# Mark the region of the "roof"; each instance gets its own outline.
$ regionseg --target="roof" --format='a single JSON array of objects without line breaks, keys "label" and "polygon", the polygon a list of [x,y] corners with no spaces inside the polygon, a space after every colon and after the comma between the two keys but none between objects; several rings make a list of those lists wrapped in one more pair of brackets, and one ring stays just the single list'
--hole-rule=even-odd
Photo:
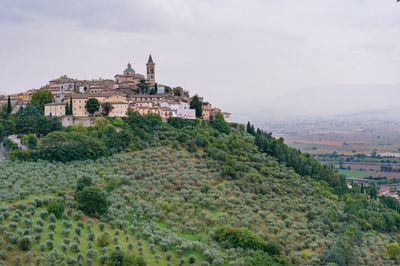
[{"label": "roof", "polygon": [[69,96],[76,99],[83,99],[97,97],[109,97],[113,96],[113,94],[107,93],[87,93],[83,94],[73,94]]},{"label": "roof", "polygon": [[149,56],[148,63],[153,63],[153,60],[151,54]]},{"label": "roof", "polygon": [[134,72],[134,69],[132,68],[130,63],[128,63],[127,68],[123,71],[126,72]]},{"label": "roof", "polygon": [[67,102],[61,102],[59,103],[50,103],[44,105],[46,106],[53,106],[66,105]]},{"label": "roof", "polygon": [[121,102],[109,102],[107,103],[114,104],[129,104],[126,102],[119,101]]}]

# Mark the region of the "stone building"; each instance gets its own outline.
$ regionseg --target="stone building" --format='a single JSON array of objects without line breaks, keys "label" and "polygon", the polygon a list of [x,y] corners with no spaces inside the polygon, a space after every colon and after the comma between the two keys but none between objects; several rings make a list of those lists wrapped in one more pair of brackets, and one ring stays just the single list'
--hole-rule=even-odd
[{"label": "stone building", "polygon": [[141,80],[146,78],[142,75],[135,72],[130,63],[128,63],[127,67],[124,71],[123,74],[119,74],[115,75],[115,88],[118,89],[133,89],[137,88],[137,85],[140,81]]},{"label": "stone building", "polygon": [[147,80],[150,86],[154,86],[155,84],[155,63],[154,63],[151,55],[150,53],[148,61],[146,65],[147,71]]},{"label": "stone building", "polygon": [[66,111],[66,102],[57,103],[55,102],[53,103],[45,104],[44,108],[44,112],[45,116],[51,116],[60,117],[65,115]]}]

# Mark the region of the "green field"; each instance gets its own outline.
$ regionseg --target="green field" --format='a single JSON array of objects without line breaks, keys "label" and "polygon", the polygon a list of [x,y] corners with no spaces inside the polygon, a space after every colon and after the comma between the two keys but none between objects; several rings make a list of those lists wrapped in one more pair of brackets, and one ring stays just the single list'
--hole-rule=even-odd
[{"label": "green field", "polygon": [[339,170],[339,174],[344,175],[351,178],[353,177],[357,177],[372,176],[377,174],[377,172],[376,171],[358,170]]}]

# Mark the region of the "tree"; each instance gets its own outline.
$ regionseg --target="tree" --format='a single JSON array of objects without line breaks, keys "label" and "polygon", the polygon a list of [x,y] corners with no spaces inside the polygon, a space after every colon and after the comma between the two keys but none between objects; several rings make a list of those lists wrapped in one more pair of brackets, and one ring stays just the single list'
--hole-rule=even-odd
[{"label": "tree", "polygon": [[11,114],[12,110],[12,108],[10,96],[8,96],[7,107],[7,113],[6,111],[7,115],[7,116]]},{"label": "tree", "polygon": [[174,95],[180,97],[181,95],[181,90],[178,88],[174,88],[173,93],[174,91]]},{"label": "tree", "polygon": [[77,185],[76,190],[77,192],[82,191],[85,187],[89,186],[93,186],[91,185],[93,184],[91,178],[88,176],[84,176],[80,177],[77,181]]},{"label": "tree", "polygon": [[100,107],[100,105],[99,101],[95,98],[89,98],[86,103],[85,107],[87,111],[88,111],[90,115],[92,115],[98,111],[99,111]]},{"label": "tree", "polygon": [[77,195],[77,201],[81,210],[89,215],[96,217],[98,217],[106,212],[108,208],[108,203],[105,194],[99,188],[92,186],[88,186],[90,187],[86,187],[81,191],[76,193]]},{"label": "tree", "polygon": [[198,95],[195,95],[192,99],[190,103],[190,107],[191,109],[195,109],[196,113],[196,117],[199,118],[203,117],[202,116],[202,104],[199,99]]},{"label": "tree", "polygon": [[53,213],[57,218],[61,218],[63,213],[64,213],[65,208],[65,204],[62,202],[57,202],[56,200],[52,200],[49,204],[47,208],[48,213]]},{"label": "tree", "polygon": [[149,94],[151,95],[153,95],[157,94],[157,90],[154,86],[153,89],[152,87]]},{"label": "tree", "polygon": [[30,250],[32,246],[32,238],[29,236],[26,236],[22,237],[19,241],[18,245],[21,250],[26,251]]},{"label": "tree", "polygon": [[149,84],[147,83],[145,79],[141,79],[137,85],[139,94],[148,94],[149,92]]},{"label": "tree", "polygon": [[36,135],[34,134],[29,134],[27,137],[27,144],[28,148],[32,150],[35,149],[36,149],[38,143],[38,139]]},{"label": "tree", "polygon": [[69,110],[69,115],[73,115],[73,110],[72,97],[70,97]]},{"label": "tree", "polygon": [[214,128],[223,133],[229,134],[231,129],[230,128],[229,124],[226,122],[225,121],[222,114],[218,113],[217,113],[214,120],[210,122],[212,123],[211,124]]},{"label": "tree", "polygon": [[44,112],[44,105],[53,101],[53,95],[50,91],[46,90],[39,90],[32,95],[31,105],[35,106],[39,111],[39,112],[43,114]]},{"label": "tree", "polygon": [[104,116],[108,116],[112,109],[114,108],[112,104],[108,102],[107,102],[105,103],[104,103],[101,105],[102,109],[102,115]]},{"label": "tree", "polygon": [[67,101],[65,108],[65,115],[69,115],[69,104]]},{"label": "tree", "polygon": [[395,259],[400,257],[400,245],[397,243],[391,243],[386,246],[386,250],[388,254],[388,255],[391,259]]}]

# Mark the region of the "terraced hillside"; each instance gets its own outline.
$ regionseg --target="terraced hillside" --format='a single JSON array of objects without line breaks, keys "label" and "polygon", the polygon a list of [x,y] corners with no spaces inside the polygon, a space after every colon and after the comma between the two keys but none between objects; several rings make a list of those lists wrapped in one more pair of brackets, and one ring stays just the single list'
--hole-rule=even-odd
[{"label": "terraced hillside", "polygon": [[[83,265],[321,265],[393,265],[397,263],[397,243],[400,220],[395,204],[381,199],[379,203],[369,192],[345,188],[340,176],[329,167],[321,165],[309,156],[287,147],[283,142],[261,131],[219,121],[208,124],[182,120],[173,120],[166,124],[155,122],[154,117],[139,117],[135,115],[133,124],[130,116],[116,135],[132,136],[122,152],[117,149],[107,157],[102,150],[99,159],[64,162],[50,162],[39,159],[45,151],[59,158],[75,158],[67,154],[70,148],[88,140],[80,135],[87,135],[96,146],[109,145],[110,149],[116,145],[105,132],[115,132],[115,126],[103,120],[90,129],[70,128],[65,132],[54,132],[41,139],[38,150],[16,152],[14,157],[32,161],[15,161],[0,164],[0,222],[0,261],[6,265],[54,265],[58,264]],[[84,156],[97,157],[90,145],[81,146]],[[104,199],[106,206],[96,206]]]}]

